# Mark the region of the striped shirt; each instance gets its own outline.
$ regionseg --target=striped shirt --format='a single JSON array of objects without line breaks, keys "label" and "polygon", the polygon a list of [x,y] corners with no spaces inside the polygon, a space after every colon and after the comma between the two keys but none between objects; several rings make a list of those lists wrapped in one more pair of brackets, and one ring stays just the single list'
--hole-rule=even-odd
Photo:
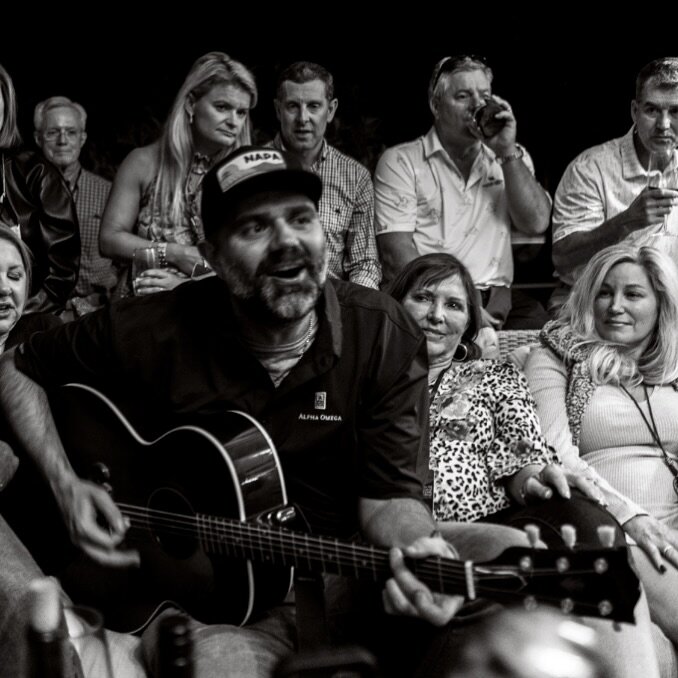
[{"label": "striped shirt", "polygon": [[[323,187],[319,207],[319,215],[325,234],[329,257],[329,271],[332,276],[378,290],[381,279],[381,267],[379,262],[373,225],[374,209],[374,193],[372,181],[368,170],[356,160],[340,152],[324,140],[319,158],[314,162],[310,169],[321,178]],[[280,150],[287,150],[278,134],[270,145]]]}]

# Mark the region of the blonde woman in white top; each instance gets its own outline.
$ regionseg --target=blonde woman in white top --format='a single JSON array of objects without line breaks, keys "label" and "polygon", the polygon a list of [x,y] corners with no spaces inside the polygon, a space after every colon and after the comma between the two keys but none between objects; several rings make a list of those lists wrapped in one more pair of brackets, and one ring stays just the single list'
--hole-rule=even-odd
[{"label": "blonde woman in white top", "polygon": [[608,499],[608,508],[622,525],[632,546],[634,560],[648,596],[652,617],[672,641],[678,642],[678,411],[678,272],[672,260],[655,248],[615,245],[595,254],[576,284],[558,319],[547,324],[541,332],[542,347],[532,351],[525,368],[547,441],[557,449],[565,465],[573,469],[583,469],[595,480]]}]

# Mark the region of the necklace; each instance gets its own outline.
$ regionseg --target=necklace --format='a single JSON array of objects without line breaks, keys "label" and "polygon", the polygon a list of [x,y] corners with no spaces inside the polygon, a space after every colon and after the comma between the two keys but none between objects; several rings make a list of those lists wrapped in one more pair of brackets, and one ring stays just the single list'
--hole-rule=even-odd
[{"label": "necklace", "polygon": [[315,328],[315,310],[310,313],[308,329],[304,341],[299,350],[299,355],[300,357],[306,352],[310,345],[313,337],[313,332]]},{"label": "necklace", "polygon": [[623,384],[619,386],[632,401],[636,407],[649,431],[655,443],[662,452],[664,463],[669,469],[673,477],[673,487],[674,491],[678,496],[678,468],[676,468],[676,462],[668,455],[660,438],[658,431],[646,385],[643,382],[643,388],[650,417],[650,420],[648,420],[635,397],[631,394]]}]

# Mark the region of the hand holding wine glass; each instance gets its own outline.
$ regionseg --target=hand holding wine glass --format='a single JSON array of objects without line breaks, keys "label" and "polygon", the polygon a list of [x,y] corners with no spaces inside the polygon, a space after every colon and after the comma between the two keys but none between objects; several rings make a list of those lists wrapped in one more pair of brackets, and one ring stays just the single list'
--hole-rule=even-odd
[{"label": "hand holding wine glass", "polygon": [[670,203],[663,217],[661,229],[652,236],[674,236],[678,235],[668,231],[668,220],[673,207],[678,201],[678,169],[675,162],[675,149],[669,149],[661,152],[650,152],[647,171],[647,189],[658,189],[662,191],[661,199],[669,198]]}]

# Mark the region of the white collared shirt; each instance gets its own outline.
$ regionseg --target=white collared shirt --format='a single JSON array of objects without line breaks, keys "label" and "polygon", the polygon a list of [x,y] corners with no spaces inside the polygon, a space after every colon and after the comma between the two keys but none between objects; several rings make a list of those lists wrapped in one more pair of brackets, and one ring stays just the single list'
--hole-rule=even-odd
[{"label": "white collared shirt", "polygon": [[[492,151],[484,145],[475,160],[467,182],[444,148],[433,126],[426,135],[386,150],[380,159],[375,174],[375,230],[377,235],[392,232],[412,232],[415,246],[419,255],[434,252],[448,252],[457,256],[468,268],[476,285],[482,288],[490,286],[510,286],[513,279],[513,261],[510,236],[511,224],[506,197],[503,172]],[[523,161],[534,174],[533,162],[524,149]]]},{"label": "white collared shirt", "polygon": [[[552,221],[553,232],[552,236],[554,244],[574,233],[594,230],[606,221],[626,210],[648,183],[647,171],[643,168],[638,158],[633,141],[633,127],[622,137],[616,138],[583,151],[566,168],[555,194]],[[656,238],[652,236],[660,230],[661,224],[637,230],[628,235],[624,242],[636,245],[650,245],[670,250],[676,238]],[[570,286],[577,277],[583,266],[570,270],[558,270],[559,277]],[[678,235],[678,210],[673,209],[667,224],[669,233]],[[670,172],[675,162],[675,158],[666,170]]]}]

